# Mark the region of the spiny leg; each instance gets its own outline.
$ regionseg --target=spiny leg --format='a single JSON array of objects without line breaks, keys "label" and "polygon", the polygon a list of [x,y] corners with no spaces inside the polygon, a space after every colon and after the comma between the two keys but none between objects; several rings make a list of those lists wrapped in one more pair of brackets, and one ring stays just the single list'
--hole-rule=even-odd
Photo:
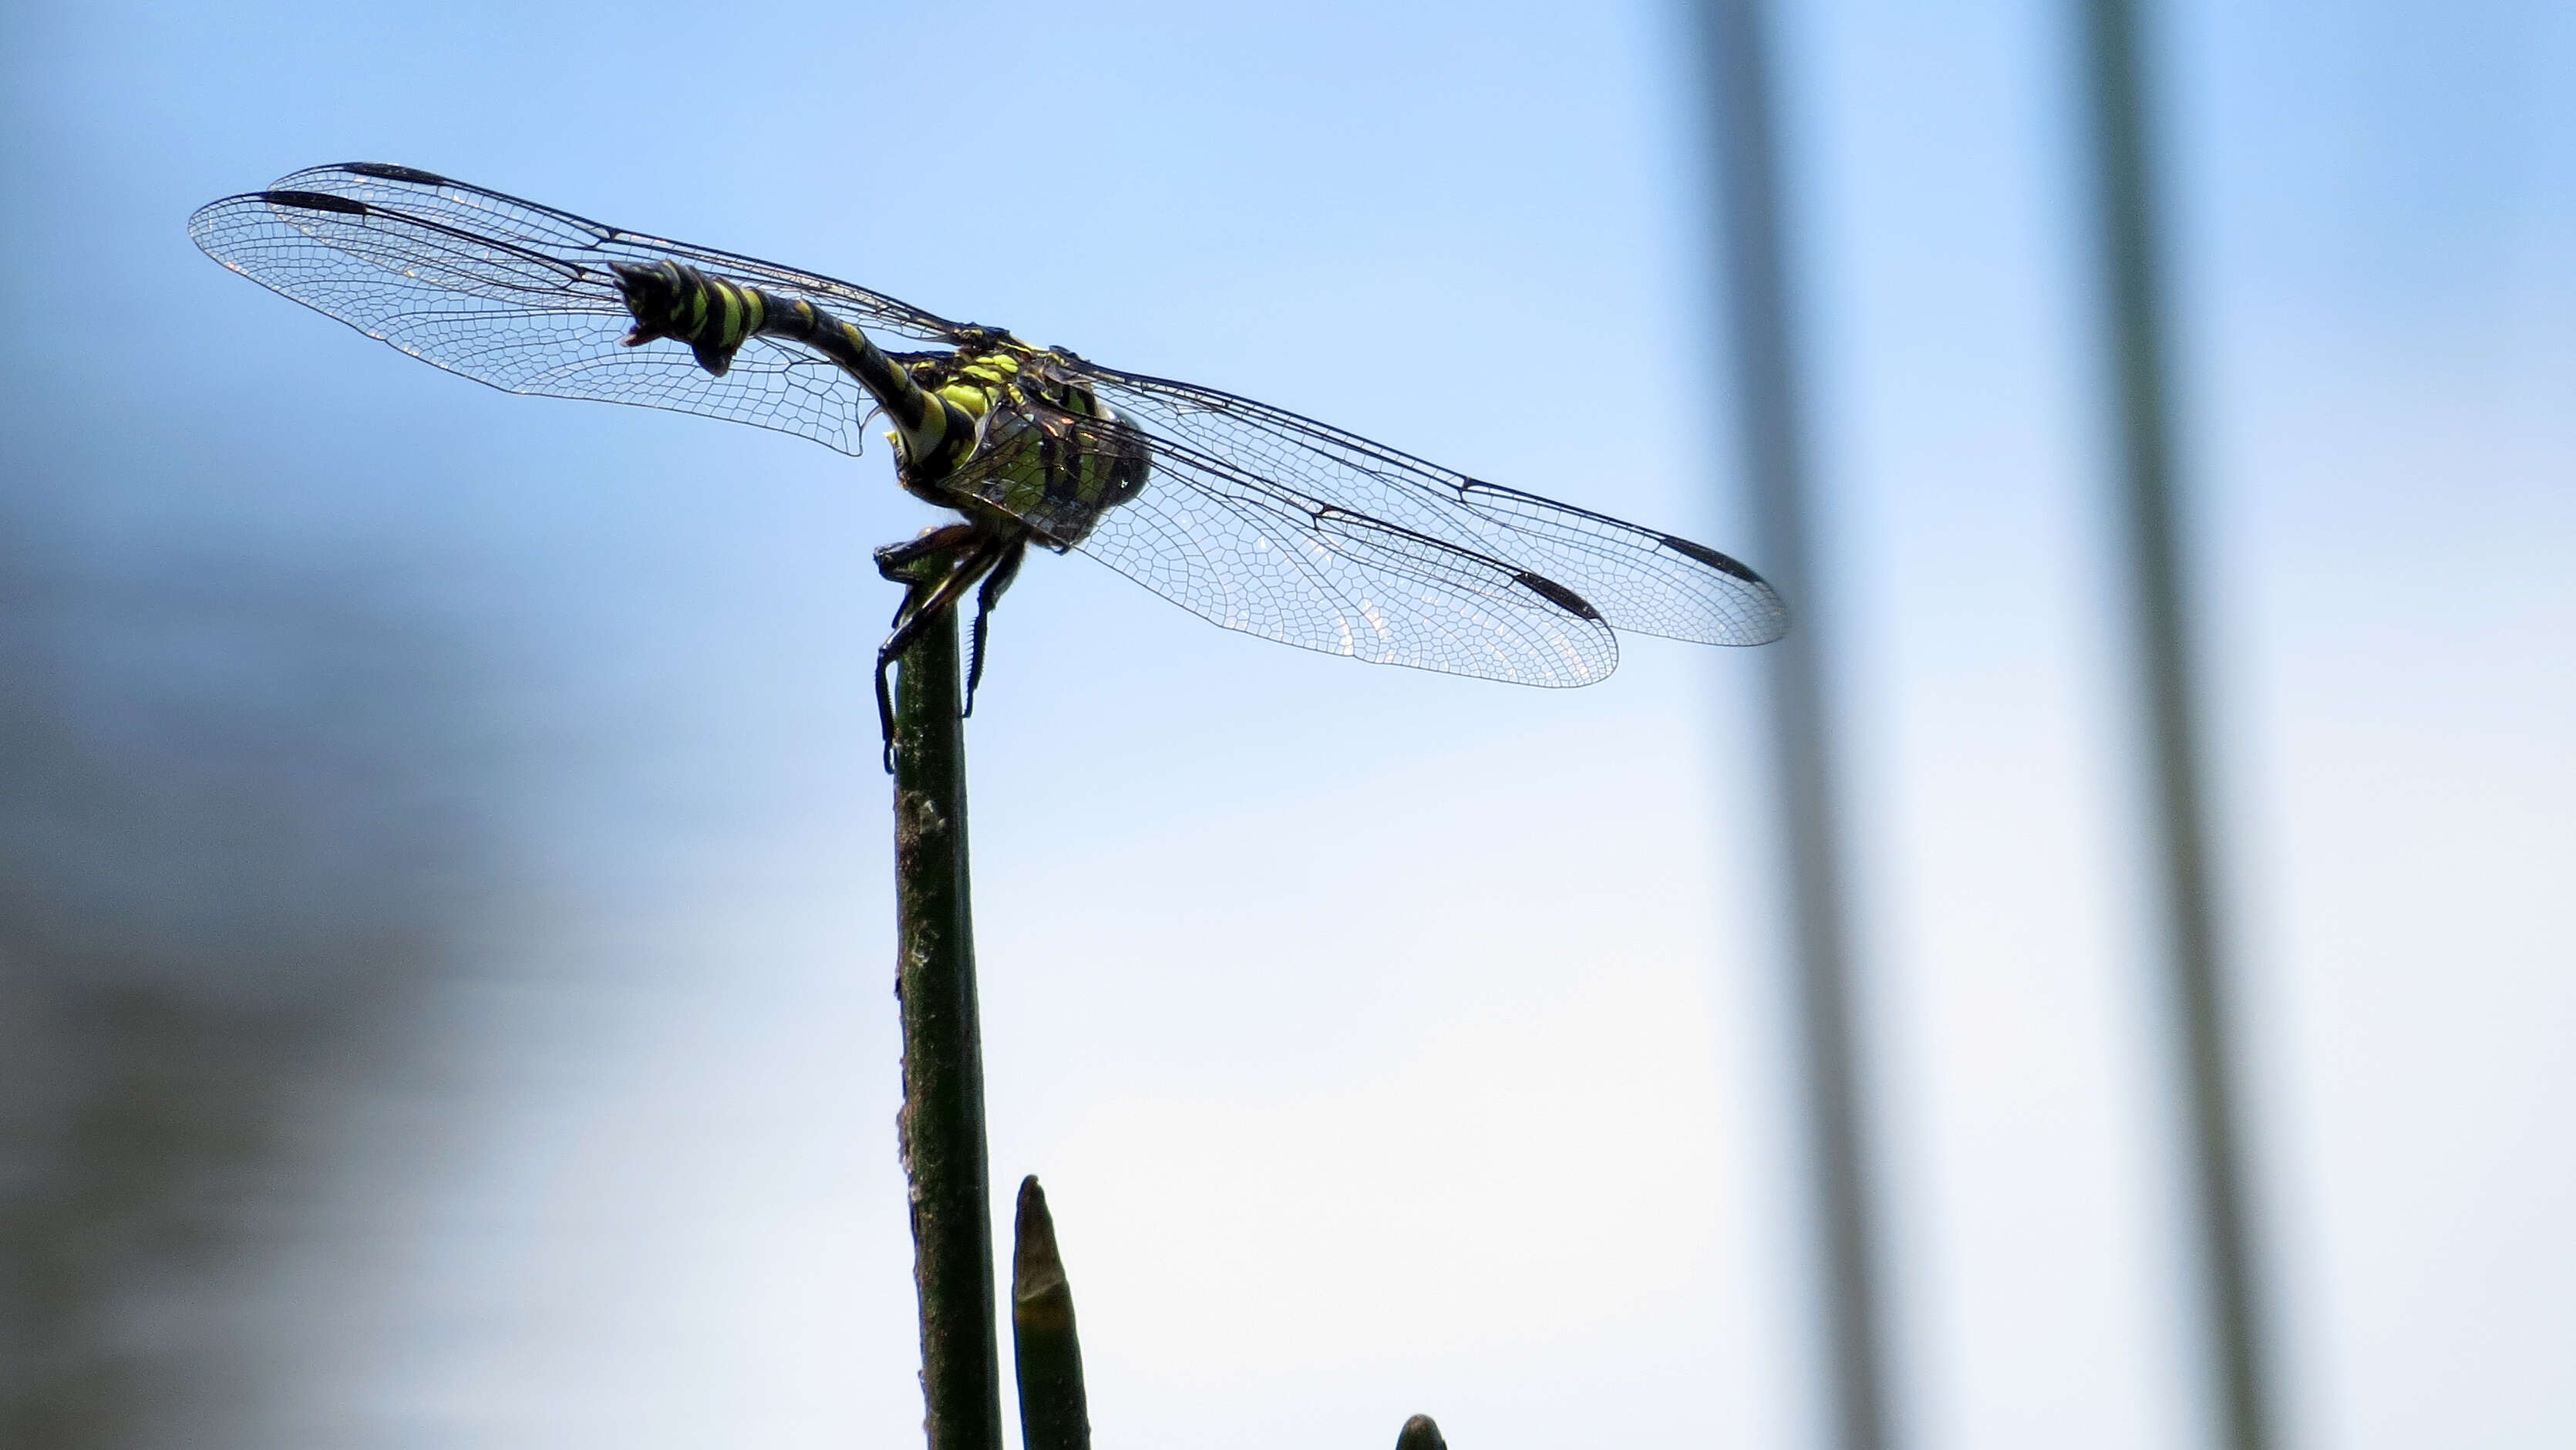
[{"label": "spiny leg", "polygon": [[[896,617],[894,628],[877,655],[875,688],[883,739],[885,767],[893,772],[895,722],[889,675],[895,662],[981,578],[992,569],[1008,546],[1008,541],[969,526],[951,526],[968,530],[956,540],[966,545],[946,571],[932,581],[909,580],[906,598]],[[928,550],[910,549],[903,557],[914,562],[928,555]],[[900,545],[879,552],[880,563],[885,566],[886,554],[909,549]],[[899,577],[898,566],[886,566],[890,577]]]},{"label": "spiny leg", "polygon": [[1026,556],[1027,538],[1023,534],[1013,538],[1001,551],[990,573],[985,577],[977,597],[977,612],[972,625],[970,666],[962,715],[971,717],[976,692],[985,663],[989,613],[1014,580]]}]

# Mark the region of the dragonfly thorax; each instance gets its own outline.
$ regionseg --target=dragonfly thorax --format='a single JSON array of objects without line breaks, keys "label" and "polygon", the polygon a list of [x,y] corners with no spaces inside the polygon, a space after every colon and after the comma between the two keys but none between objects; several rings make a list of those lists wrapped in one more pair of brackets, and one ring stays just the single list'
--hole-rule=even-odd
[{"label": "dragonfly thorax", "polygon": [[893,354],[921,389],[949,401],[979,420],[998,408],[1037,403],[1087,414],[1091,394],[1050,366],[1050,355],[998,333],[991,341],[947,351]]},{"label": "dragonfly thorax", "polygon": [[1044,545],[1059,552],[1083,541],[1104,512],[1133,498],[1143,487],[1151,463],[1141,439],[1075,375],[1062,353],[1030,347],[1005,333],[978,329],[965,346],[946,352],[895,355],[894,359],[921,390],[972,422],[973,445],[933,472],[907,457],[906,488],[974,516],[1010,520]]}]

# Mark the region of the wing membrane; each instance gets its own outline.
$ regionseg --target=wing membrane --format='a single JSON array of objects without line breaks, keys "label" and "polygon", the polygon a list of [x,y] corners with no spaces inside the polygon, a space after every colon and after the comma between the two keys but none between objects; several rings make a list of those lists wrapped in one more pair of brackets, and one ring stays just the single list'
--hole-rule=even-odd
[{"label": "wing membrane", "polygon": [[1325,500],[1472,554],[1515,563],[1572,589],[1617,629],[1711,644],[1756,645],[1778,638],[1787,628],[1786,608],[1776,593],[1751,570],[1713,549],[1601,514],[1475,479],[1299,415],[1220,391],[1083,364],[1084,379],[1161,446],[1177,444],[1246,476],[1268,479],[1300,495]]},{"label": "wing membrane", "polygon": [[805,298],[848,320],[920,341],[946,342],[955,325],[867,289],[734,254],[624,231],[547,207],[407,168],[361,163],[298,171],[268,190],[213,202],[191,218],[191,237],[221,264],[434,365],[509,391],[654,406],[770,427],[858,454],[869,400],[854,379],[810,350],[756,336],[745,343],[723,378],[710,376],[681,348],[621,346],[630,318],[609,266],[671,258],[791,298]]},{"label": "wing membrane", "polygon": [[[1526,568],[1292,489],[1177,441],[1135,433],[1129,425],[1050,411],[1049,429],[1077,449],[1107,460],[1131,457],[1140,445],[1151,451],[1151,471],[1140,494],[1104,513],[1075,547],[1207,620],[1228,628],[1332,655],[1531,685],[1572,686],[1593,683],[1614,671],[1619,653],[1611,629],[1576,594]],[[990,458],[969,462],[950,486],[998,505],[1012,492],[982,477]]]}]

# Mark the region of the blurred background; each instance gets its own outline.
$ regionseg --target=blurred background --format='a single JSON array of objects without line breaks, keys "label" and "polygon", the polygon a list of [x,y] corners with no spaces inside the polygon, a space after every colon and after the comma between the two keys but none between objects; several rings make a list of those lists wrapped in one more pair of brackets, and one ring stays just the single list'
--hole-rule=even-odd
[{"label": "blurred background", "polygon": [[[900,1445],[922,1415],[900,1167],[888,829],[866,666],[894,600],[866,555],[927,522],[884,463],[692,417],[503,395],[434,371],[221,271],[187,242],[190,210],[317,161],[400,161],[645,230],[777,258],[1124,366],[1261,397],[1483,475],[1750,552],[1726,422],[1701,55],[1681,4],[1026,7],[100,3],[2,11],[10,337],[0,377],[0,1441],[22,1446]],[[1754,656],[1633,640],[1614,682],[1565,695],[1354,665],[1215,630],[1080,558],[1036,560],[1002,612],[970,742],[994,1177],[1044,1176],[1062,1232],[1103,1444],[1378,1445],[1422,1409],[1463,1449],[1616,1442],[1801,1446],[1822,1441]],[[2179,3],[2154,11],[2183,442],[2254,1175],[2288,1444],[2556,1446],[2576,1438],[2576,908],[2576,268],[2576,14],[2531,0]],[[1819,589],[1798,605],[1835,660],[1897,1426],[1908,1447],[2195,1446],[2207,1433],[2117,601],[2071,18],[2056,4],[1823,1],[1779,10],[1776,59],[1818,493]]]}]

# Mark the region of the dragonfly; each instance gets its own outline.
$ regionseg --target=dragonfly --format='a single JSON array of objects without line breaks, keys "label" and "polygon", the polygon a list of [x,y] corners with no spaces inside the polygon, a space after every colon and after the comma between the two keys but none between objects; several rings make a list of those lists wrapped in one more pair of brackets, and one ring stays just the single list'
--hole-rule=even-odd
[{"label": "dragonfly", "polygon": [[954,322],[870,289],[729,252],[633,232],[411,167],[349,162],[307,169],[196,211],[190,237],[221,265],[428,363],[507,391],[657,407],[778,429],[857,456],[872,418],[888,423],[898,486],[958,517],[876,555],[891,577],[918,570],[877,657],[876,696],[890,763],[895,729],[887,673],[924,631],[976,593],[966,711],[982,675],[989,616],[1031,549],[1084,553],[1189,611],[1228,629],[1354,659],[1536,686],[1588,686],[1616,669],[1619,631],[1718,645],[1763,645],[1786,632],[1788,612],[1776,591],[1750,568],[1713,548],[1590,510],[1466,475],[1321,422],[1217,389],[1107,367],[994,327]]}]

